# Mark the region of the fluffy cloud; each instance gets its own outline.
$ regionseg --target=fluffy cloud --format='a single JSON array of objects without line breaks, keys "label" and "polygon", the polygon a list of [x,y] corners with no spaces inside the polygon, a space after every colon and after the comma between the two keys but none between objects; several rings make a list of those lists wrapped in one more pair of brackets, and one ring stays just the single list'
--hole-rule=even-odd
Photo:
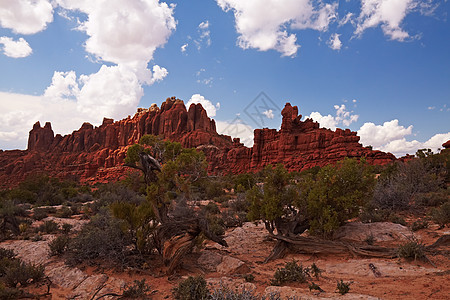
[{"label": "fluffy cloud", "polygon": [[295,56],[300,46],[297,43],[297,35],[288,32],[285,28],[296,29],[312,29],[322,31],[326,31],[329,25],[336,17],[337,3],[331,4],[324,4],[320,2],[315,6],[314,1],[308,0],[285,0],[281,6],[278,0],[250,0],[246,1],[236,0],[216,0],[219,6],[226,12],[233,11],[235,17],[236,29],[239,34],[238,44],[242,49],[254,48],[261,51],[265,51],[273,49],[279,52],[284,56]]},{"label": "fluffy cloud", "polygon": [[273,110],[269,109],[269,110],[264,111],[262,114],[266,116],[267,118],[272,119],[274,118]]},{"label": "fluffy cloud", "polygon": [[411,135],[413,127],[412,125],[406,128],[400,125],[399,124],[399,120],[396,119],[386,122],[382,125],[376,125],[370,122],[366,123],[358,130],[358,134],[361,138],[361,142],[365,145],[371,145],[377,149],[382,148],[382,146],[390,142],[397,140],[401,140],[404,136]]},{"label": "fluffy cloud", "polygon": [[342,105],[335,105],[334,107],[336,110],[336,116],[328,115],[324,116],[317,112],[313,112],[308,116],[304,118],[310,118],[319,123],[321,127],[328,128],[334,130],[341,124],[348,127],[352,123],[358,121],[359,115],[354,114],[353,115],[351,111],[347,111],[346,107],[343,103]]},{"label": "fluffy cloud", "polygon": [[198,30],[199,36],[198,38],[194,40],[195,45],[196,45],[198,50],[202,49],[201,48],[204,43],[207,47],[211,45],[211,40],[209,27],[210,25],[208,20],[207,20],[203,22],[201,22],[198,26]]},{"label": "fluffy cloud", "polygon": [[411,36],[401,28],[401,24],[406,15],[411,12],[416,5],[415,0],[361,0],[361,12],[357,20],[357,25],[355,33],[357,35],[361,35],[366,29],[379,26],[380,25],[385,35],[389,37],[393,40],[403,41]]},{"label": "fluffy cloud", "polygon": [[358,134],[361,138],[361,143],[366,146],[371,145],[375,149],[393,153],[397,157],[402,156],[408,153],[413,154],[419,149],[427,148],[437,152],[438,147],[440,149],[445,141],[450,140],[450,132],[435,135],[425,142],[421,142],[416,140],[407,141],[406,137],[412,134],[413,125],[406,127],[399,125],[399,121],[396,119],[391,121],[386,122],[381,125],[376,125],[373,123],[366,123],[358,130]]},{"label": "fluffy cloud", "polygon": [[233,121],[217,121],[216,119],[216,124],[217,132],[221,134],[229,135],[233,138],[240,138],[240,142],[244,144],[244,145],[248,147],[252,147],[254,142],[253,137],[254,139],[254,129],[250,126],[242,121],[238,115]]},{"label": "fluffy cloud", "polygon": [[190,105],[194,103],[196,104],[200,103],[206,111],[208,116],[213,118],[216,114],[216,110],[220,108],[220,102],[215,105],[209,100],[205,99],[205,97],[199,94],[194,94],[187,103],[186,106],[189,110]]},{"label": "fluffy cloud", "polygon": [[3,111],[0,115],[0,148],[5,149],[25,149],[27,144],[28,133],[36,121],[40,121],[42,126],[47,121],[52,122],[52,127],[55,133],[67,134],[80,127],[84,121],[92,121],[79,114],[76,108],[76,103],[72,101],[59,99],[57,100],[40,96],[35,96],[0,92],[0,111]]},{"label": "fluffy cloud", "polygon": [[118,0],[57,0],[58,4],[65,9],[81,11],[87,15],[87,20],[79,25],[78,29],[86,33],[89,37],[85,44],[86,51],[93,54],[100,60],[114,63],[127,65],[136,69],[146,68],[147,63],[151,61],[155,50],[165,44],[172,32],[176,27],[176,22],[173,16],[174,6],[169,6],[165,3],[161,3],[157,0],[140,1]]},{"label": "fluffy cloud", "polygon": [[29,56],[32,52],[32,48],[31,48],[26,40],[22,38],[19,38],[19,40],[15,41],[11,38],[7,37],[3,36],[5,37],[0,37],[0,44],[3,44],[3,52],[6,56],[14,58],[23,58]]},{"label": "fluffy cloud", "polygon": [[187,43],[185,44],[183,44],[180,48],[181,52],[184,53],[186,51],[189,44]]},{"label": "fluffy cloud", "polygon": [[51,1],[45,0],[0,0],[0,23],[1,27],[12,29],[13,32],[20,34],[34,34],[43,30],[46,28],[47,24],[53,22],[53,9]]},{"label": "fluffy cloud", "polygon": [[340,50],[342,46],[342,43],[340,39],[339,38],[340,35],[336,33],[332,34],[328,42],[329,47],[334,50]]}]

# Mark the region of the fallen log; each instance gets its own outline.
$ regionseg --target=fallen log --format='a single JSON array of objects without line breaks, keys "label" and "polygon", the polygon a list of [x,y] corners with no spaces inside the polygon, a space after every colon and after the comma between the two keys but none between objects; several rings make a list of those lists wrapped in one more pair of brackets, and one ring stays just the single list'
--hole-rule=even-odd
[{"label": "fallen log", "polygon": [[295,253],[314,254],[350,254],[354,256],[385,258],[392,258],[396,257],[396,250],[393,248],[369,245],[356,245],[341,241],[326,240],[316,237],[305,237],[301,236],[289,237],[270,234],[271,237],[277,240],[277,243],[269,256],[266,258],[265,262],[283,257],[287,250],[290,250]]}]

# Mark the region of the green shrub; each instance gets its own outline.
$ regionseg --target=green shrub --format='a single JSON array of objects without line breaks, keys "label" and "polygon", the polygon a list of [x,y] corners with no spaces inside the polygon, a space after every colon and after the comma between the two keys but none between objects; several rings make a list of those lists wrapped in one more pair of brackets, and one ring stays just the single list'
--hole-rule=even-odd
[{"label": "green shrub", "polygon": [[211,201],[205,206],[201,208],[205,213],[210,214],[217,215],[215,214],[220,214],[220,210],[217,204]]},{"label": "green shrub", "polygon": [[55,221],[51,220],[47,221],[46,220],[43,224],[38,227],[37,226],[37,231],[40,232],[48,233],[49,234],[55,233],[59,230],[59,226]]},{"label": "green shrub", "polygon": [[38,265],[34,265],[23,262],[20,260],[14,259],[6,270],[4,275],[2,279],[5,283],[7,285],[11,287],[17,287],[18,284],[25,286],[31,283],[37,282],[41,280],[44,276],[44,266]]},{"label": "green shrub", "polygon": [[389,217],[389,221],[393,223],[398,224],[405,226],[406,226],[406,221],[402,217],[397,215],[394,213],[392,213]]},{"label": "green shrub", "polygon": [[440,206],[439,208],[435,209],[432,210],[432,217],[434,222],[440,225],[440,229],[444,227],[450,223],[450,201],[448,201]]},{"label": "green shrub", "polygon": [[[265,297],[260,297],[255,294],[255,290],[246,290],[245,288],[240,291],[236,290],[233,290],[223,285],[218,288],[214,288],[211,293],[208,299],[213,300],[254,300],[265,299],[267,298]],[[266,299],[277,299],[279,298],[271,298],[270,297]]]},{"label": "green shrub", "polygon": [[202,276],[198,276],[194,277],[190,276],[188,278],[180,282],[177,287],[173,288],[173,295],[175,299],[180,300],[199,300],[208,299],[209,292],[206,281]]},{"label": "green shrub", "polygon": [[49,243],[50,253],[53,256],[55,256],[63,254],[67,249],[70,239],[69,237],[65,235],[61,235],[54,239]]},{"label": "green shrub", "polygon": [[422,193],[418,194],[414,197],[414,201],[416,206],[424,206],[428,207],[430,206],[435,207],[441,205],[446,202],[450,200],[450,196],[449,191],[445,190],[441,190],[436,192]]},{"label": "green shrub", "polygon": [[337,283],[337,291],[342,295],[343,295],[349,292],[350,288],[350,282],[343,282],[342,278],[339,283],[339,280]]},{"label": "green shrub", "polygon": [[70,218],[73,214],[73,212],[71,208],[66,206],[64,206],[59,210],[57,211],[56,216],[60,218]]},{"label": "green shrub", "polygon": [[62,228],[61,231],[65,234],[66,234],[70,233],[71,229],[72,231],[73,225],[67,223],[63,223],[65,224],[62,224]]},{"label": "green shrub", "polygon": [[101,258],[106,261],[116,264],[124,264],[127,252],[127,246],[132,244],[130,236],[124,233],[121,228],[122,222],[113,218],[108,209],[102,209],[99,214],[93,217],[91,221],[83,227],[78,235],[72,238],[67,251],[69,264],[78,264],[83,261],[91,263],[96,259]]},{"label": "green shrub", "polygon": [[0,299],[8,300],[11,299],[18,299],[22,296],[23,292],[20,290],[16,288],[11,288],[6,286],[2,283],[0,281]]},{"label": "green shrub", "polygon": [[278,268],[274,274],[274,276],[270,283],[273,285],[281,285],[287,282],[294,282],[305,283],[309,277],[309,269],[297,264],[297,261],[294,260],[290,262],[287,262],[283,268]]},{"label": "green shrub", "polygon": [[52,207],[38,207],[33,210],[33,219],[37,220],[41,220],[47,217],[51,214],[56,212],[56,208]]},{"label": "green shrub", "polygon": [[141,279],[143,280],[134,280],[133,284],[128,284],[126,285],[123,293],[122,294],[122,298],[129,299],[129,298],[134,299],[145,299],[145,298],[151,290],[150,286],[146,284],[146,279]]},{"label": "green shrub", "polygon": [[423,220],[418,220],[413,223],[411,227],[411,230],[414,231],[419,231],[417,230],[428,228],[429,224],[427,220],[421,219]]},{"label": "green shrub", "polygon": [[401,244],[397,249],[397,256],[401,258],[409,259],[409,260],[413,259],[415,260],[419,259],[423,259],[426,257],[425,252],[425,245],[419,241],[415,238],[411,238],[408,242]]}]

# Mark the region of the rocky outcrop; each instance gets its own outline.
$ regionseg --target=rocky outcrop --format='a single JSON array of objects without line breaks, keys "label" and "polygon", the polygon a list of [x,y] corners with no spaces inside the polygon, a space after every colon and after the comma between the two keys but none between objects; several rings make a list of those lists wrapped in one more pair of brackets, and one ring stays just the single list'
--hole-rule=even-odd
[{"label": "rocky outcrop", "polygon": [[183,147],[195,147],[205,153],[209,164],[209,172],[214,174],[255,172],[269,164],[283,163],[290,171],[298,171],[335,162],[346,157],[365,157],[370,164],[386,164],[396,159],[392,154],[372,150],[361,145],[355,131],[338,129],[334,131],[320,127],[318,123],[310,119],[301,122],[302,116],[298,114],[298,108],[288,103],[282,111],[282,123],[280,131],[265,128],[254,130],[254,146],[250,148],[244,146],[239,139],[232,139],[228,136],[217,134],[214,120],[210,119],[201,104],[192,104],[187,110],[182,100],[173,97],[167,99],[159,108],[155,103],[148,109],[140,108],[134,116],[115,122],[111,119],[105,118],[100,126],[96,127],[88,123],[84,123],[79,130],[65,136],[55,135],[49,122],[43,128],[38,121],[29,134],[28,150],[24,151],[17,150],[0,152],[0,184],[7,186],[19,182],[32,172],[44,172],[53,176],[98,182],[102,182],[117,179],[128,170],[122,165],[128,148],[146,134],[152,134],[173,141],[180,142]]}]

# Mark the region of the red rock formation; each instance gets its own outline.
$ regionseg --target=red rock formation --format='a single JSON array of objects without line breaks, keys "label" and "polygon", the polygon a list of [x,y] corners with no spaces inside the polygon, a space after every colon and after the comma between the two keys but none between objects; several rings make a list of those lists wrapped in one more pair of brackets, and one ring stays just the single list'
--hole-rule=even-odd
[{"label": "red rock formation", "polygon": [[282,112],[283,119],[280,132],[274,129],[256,129],[254,133],[254,146],[250,148],[244,146],[239,140],[223,135],[219,135],[216,131],[215,121],[209,118],[200,104],[192,104],[187,111],[183,101],[173,97],[167,99],[159,108],[154,104],[148,109],[139,109],[134,116],[115,122],[111,119],[105,118],[99,128],[85,122],[80,129],[66,136],[54,135],[49,122],[42,128],[38,121],[30,132],[27,151],[0,151],[0,185],[7,186],[23,180],[27,174],[36,171],[42,171],[54,176],[79,179],[83,181],[106,181],[117,178],[128,170],[123,164],[127,149],[131,145],[138,142],[144,134],[153,134],[169,140],[180,142],[184,147],[195,147],[205,152],[209,165],[209,172],[218,174],[229,173],[239,173],[259,170],[268,164],[282,163],[291,171],[298,171],[335,162],[346,157],[365,157],[370,164],[386,164],[396,159],[392,154],[374,151],[359,144],[359,137],[348,129],[332,131],[328,129],[320,128],[318,123],[308,119],[302,122],[297,107],[287,103]]}]

